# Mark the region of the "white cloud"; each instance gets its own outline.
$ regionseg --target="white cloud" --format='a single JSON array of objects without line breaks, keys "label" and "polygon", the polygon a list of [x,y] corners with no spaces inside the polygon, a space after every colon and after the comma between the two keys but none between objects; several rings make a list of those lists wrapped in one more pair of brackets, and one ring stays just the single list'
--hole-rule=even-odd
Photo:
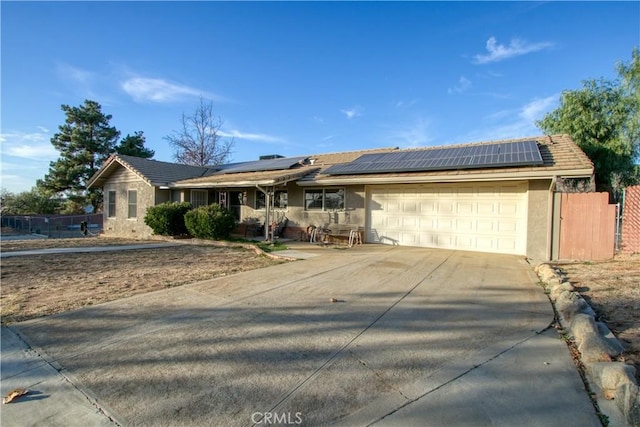
[{"label": "white cloud", "polygon": [[448,91],[449,94],[461,93],[466,91],[472,86],[472,82],[470,80],[463,76],[461,76],[458,81],[458,84],[452,88],[449,88]]},{"label": "white cloud", "polygon": [[349,120],[362,115],[362,111],[363,111],[362,107],[357,105],[347,109],[344,109],[340,110]]},{"label": "white cloud", "polygon": [[188,97],[202,97],[214,100],[221,100],[222,98],[214,94],[210,94],[205,91],[185,85],[170,82],[166,80],[158,78],[130,77],[121,83],[121,88],[137,102],[151,102],[164,103],[178,101]]},{"label": "white cloud", "polygon": [[394,106],[397,108],[407,108],[412,106],[419,102],[419,99],[413,99],[408,101],[400,100],[394,102]]},{"label": "white cloud", "polygon": [[485,119],[492,121],[491,125],[474,131],[457,139],[461,141],[477,141],[507,139],[538,135],[542,133],[535,124],[536,121],[542,119],[544,115],[556,107],[559,98],[558,94],[547,97],[534,99],[516,109],[508,110],[502,110],[485,117]]},{"label": "white cloud", "polygon": [[558,95],[554,95],[548,97],[539,99],[535,99],[524,106],[519,113],[519,117],[524,121],[532,123],[540,119],[558,103]]},{"label": "white cloud", "polygon": [[318,123],[323,124],[324,124],[325,121],[324,118],[323,118],[319,116],[313,116],[313,120]]},{"label": "white cloud", "polygon": [[410,125],[405,128],[391,132],[390,138],[398,142],[398,145],[403,148],[423,146],[434,140],[430,134],[429,129],[431,124],[429,120],[428,120],[421,117],[417,119]]},{"label": "white cloud", "polygon": [[101,88],[104,83],[104,77],[97,73],[64,63],[58,63],[56,66],[56,71],[62,80],[66,81],[66,85],[69,91],[73,93],[76,96],[91,99],[100,99],[102,104],[104,104],[105,97],[99,95],[96,91],[97,88]]},{"label": "white cloud", "polygon": [[49,161],[57,156],[58,153],[50,143],[50,135],[46,132],[24,132],[16,131],[0,134],[0,142],[2,145],[2,154],[8,156],[33,160]]},{"label": "white cloud", "polygon": [[1,159],[0,178],[2,187],[14,192],[26,191],[35,185],[37,179],[41,179],[48,171],[49,163],[57,158],[59,153],[50,143],[49,131],[45,128],[37,126],[38,132],[11,131],[0,134]]},{"label": "white cloud", "polygon": [[66,79],[71,80],[77,83],[85,85],[90,83],[97,75],[93,72],[86,70],[68,64],[62,63],[58,63],[56,69],[59,75]]},{"label": "white cloud", "polygon": [[218,134],[223,137],[228,137],[246,140],[267,142],[274,143],[281,142],[285,141],[282,138],[266,134],[256,133],[248,133],[237,130],[224,131],[220,130]]},{"label": "white cloud", "polygon": [[486,44],[487,54],[478,54],[474,56],[474,64],[484,64],[501,61],[510,58],[542,50],[553,46],[553,43],[548,42],[530,43],[517,39],[512,39],[509,46],[498,44],[496,37],[490,37]]}]

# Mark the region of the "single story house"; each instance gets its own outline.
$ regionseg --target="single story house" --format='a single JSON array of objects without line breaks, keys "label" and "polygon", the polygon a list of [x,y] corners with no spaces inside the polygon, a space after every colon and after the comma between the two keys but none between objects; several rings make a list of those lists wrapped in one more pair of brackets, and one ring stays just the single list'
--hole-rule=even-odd
[{"label": "single story house", "polygon": [[241,225],[278,221],[286,217],[285,237],[297,237],[310,226],[333,228],[359,228],[363,233],[365,242],[466,250],[523,255],[537,259],[550,259],[557,241],[557,208],[553,195],[560,184],[576,180],[593,182],[593,163],[566,134],[467,144],[409,149],[390,148],[292,157],[266,156],[254,161],[202,167],[182,165],[115,154],[111,156],[89,182],[89,188],[102,187],[104,194],[104,232],[109,235],[144,238],[152,233],[144,223],[146,208],[168,201],[188,201],[195,207],[216,202],[232,210]]}]

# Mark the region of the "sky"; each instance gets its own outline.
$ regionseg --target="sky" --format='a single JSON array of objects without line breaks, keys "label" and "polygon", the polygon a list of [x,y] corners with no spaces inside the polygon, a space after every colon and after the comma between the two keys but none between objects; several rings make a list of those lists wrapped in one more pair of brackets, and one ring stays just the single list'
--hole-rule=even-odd
[{"label": "sky", "polygon": [[275,154],[290,156],[390,147],[422,147],[541,135],[534,122],[558,106],[561,92],[579,88],[586,78],[616,78],[615,64],[630,60],[632,49],[640,44],[640,2],[114,2],[17,2],[1,1],[0,187],[12,192],[27,191],[48,172],[49,163],[60,156],[49,141],[66,119],[60,105],[81,106],[87,98],[98,102],[123,137],[141,130],[158,161],[173,161],[173,152],[164,137],[179,129],[182,115],[193,113],[202,99],[210,103],[222,122],[221,135],[235,140],[230,162],[256,160],[260,155]]}]

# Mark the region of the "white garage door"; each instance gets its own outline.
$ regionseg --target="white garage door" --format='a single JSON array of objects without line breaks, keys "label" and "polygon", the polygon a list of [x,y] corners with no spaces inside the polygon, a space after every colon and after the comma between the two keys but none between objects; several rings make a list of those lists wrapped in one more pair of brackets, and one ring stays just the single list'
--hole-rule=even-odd
[{"label": "white garage door", "polygon": [[526,254],[527,218],[527,182],[515,183],[481,183],[385,186],[370,186],[367,193],[368,203],[368,220],[367,241],[381,243],[513,254]]}]

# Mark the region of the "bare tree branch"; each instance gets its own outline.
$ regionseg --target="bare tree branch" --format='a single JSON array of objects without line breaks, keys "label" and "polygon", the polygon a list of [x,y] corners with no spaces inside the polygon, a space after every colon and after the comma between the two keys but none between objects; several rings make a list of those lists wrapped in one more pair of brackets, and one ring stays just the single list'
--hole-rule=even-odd
[{"label": "bare tree branch", "polygon": [[181,121],[181,129],[163,138],[174,148],[174,158],[178,163],[201,166],[222,164],[227,160],[235,143],[234,139],[223,139],[219,133],[223,123],[220,117],[214,115],[212,102],[205,102],[201,97],[200,104],[192,115],[187,115],[183,113]]}]

